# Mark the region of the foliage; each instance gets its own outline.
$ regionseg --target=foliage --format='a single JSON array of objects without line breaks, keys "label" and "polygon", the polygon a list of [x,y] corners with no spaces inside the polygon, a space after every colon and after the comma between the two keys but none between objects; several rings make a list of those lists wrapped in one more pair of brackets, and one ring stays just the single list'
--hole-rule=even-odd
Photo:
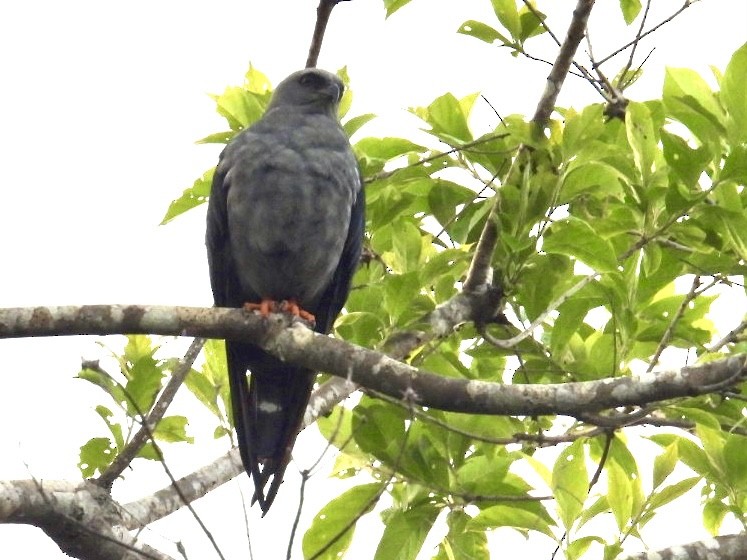
[{"label": "foliage", "polygon": [[[541,325],[536,334],[509,351],[492,346],[471,324],[410,354],[407,362],[443,376],[501,382],[543,384],[627,376],[656,366],[663,349],[707,361],[744,348],[744,343],[710,347],[717,332],[708,314],[722,287],[741,290],[747,255],[747,98],[744,94],[747,44],[736,52],[714,89],[692,69],[668,68],[661,98],[628,104],[623,118],[607,118],[603,102],[582,108],[558,108],[542,135],[522,115],[509,115],[490,126],[470,121],[477,94],[457,98],[449,92],[410,112],[421,120],[428,139],[360,137],[361,129],[374,115],[346,116],[353,96],[349,92],[341,116],[354,145],[367,186],[367,246],[375,257],[360,269],[335,334],[355,344],[382,349],[390,336],[418,325],[423,316],[458,293],[486,219],[495,206],[500,237],[492,262],[498,284],[504,289],[510,324],[489,325],[489,334],[507,339],[536,319]],[[435,559],[488,559],[487,533],[504,526],[526,535],[543,535],[561,546],[566,558],[617,558],[626,539],[636,539],[660,509],[703,481],[703,524],[715,534],[728,516],[747,524],[747,481],[742,466],[746,441],[739,428],[745,420],[741,403],[726,396],[697,397],[655,406],[659,420],[693,427],[690,431],[656,433],[649,440],[661,448],[652,465],[640,466],[625,431],[598,430],[586,438],[587,423],[554,417],[493,418],[427,410],[364,395],[352,409],[340,407],[318,423],[321,433],[341,451],[333,475],[362,481],[323,507],[302,539],[305,557],[338,558],[352,543],[356,521],[382,500],[385,529],[374,558],[415,558],[438,518],[447,526]],[[94,438],[81,448],[81,470],[86,477],[105,468],[125,443],[140,410],[148,410],[159,389],[165,365],[153,357],[156,350],[145,337],[131,337],[120,362],[124,385],[95,370],[83,370],[79,376],[103,388],[129,420],[117,423],[110,408],[96,408],[111,436]],[[524,54],[527,43],[544,32],[541,12],[510,0],[492,0],[496,22],[464,21],[458,32]],[[229,128],[201,141],[223,143],[261,116],[272,89],[266,76],[252,66],[242,86],[228,88],[214,99]],[[210,346],[202,372],[193,371],[186,386],[218,420],[216,438],[230,433],[225,378],[218,347]],[[209,170],[169,206],[164,224],[207,200],[211,175]],[[153,434],[167,441],[188,441],[181,418],[173,417]],[[547,431],[569,435],[551,459],[539,448]],[[640,1],[620,1],[624,20],[630,25],[641,11]],[[409,2],[386,1],[387,16]]]}]

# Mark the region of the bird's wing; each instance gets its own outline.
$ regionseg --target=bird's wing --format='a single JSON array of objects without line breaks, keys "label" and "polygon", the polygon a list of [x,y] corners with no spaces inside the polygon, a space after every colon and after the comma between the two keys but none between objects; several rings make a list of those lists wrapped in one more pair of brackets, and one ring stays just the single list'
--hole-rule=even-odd
[{"label": "bird's wing", "polygon": [[359,265],[365,226],[365,192],[361,187],[357,194],[351,213],[350,225],[340,260],[336,269],[332,280],[322,297],[315,313],[316,323],[315,330],[325,334],[329,332],[335,319],[342,309],[349,293],[353,276]]}]

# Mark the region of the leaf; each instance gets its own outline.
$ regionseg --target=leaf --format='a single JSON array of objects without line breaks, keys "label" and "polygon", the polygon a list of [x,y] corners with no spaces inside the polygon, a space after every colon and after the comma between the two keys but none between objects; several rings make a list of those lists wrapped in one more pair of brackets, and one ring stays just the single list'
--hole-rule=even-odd
[{"label": "leaf", "polygon": [[490,553],[487,544],[487,536],[485,531],[465,529],[471,519],[469,515],[460,510],[451,510],[447,517],[448,532],[439,545],[438,553],[434,556],[432,560],[490,560]]},{"label": "leaf", "polygon": [[672,444],[664,448],[664,452],[654,458],[653,473],[653,487],[657,489],[673,471],[679,460],[679,456],[676,444]]},{"label": "leaf", "polygon": [[715,96],[704,79],[691,69],[673,68],[666,68],[663,92],[663,102],[668,115],[678,120],[688,127],[699,140],[704,143],[719,144],[721,136],[726,132],[721,120],[723,116],[723,111],[716,101]]},{"label": "leaf", "polygon": [[687,478],[670,485],[665,486],[651,495],[649,502],[649,506],[653,509],[657,509],[675,500],[689,491],[702,480],[699,476]]},{"label": "leaf", "polygon": [[[518,505],[516,504],[511,506],[503,505],[488,506],[481,509],[480,513],[476,516],[467,524],[467,528],[472,530],[479,529],[491,529],[499,527],[510,527],[523,530],[533,530],[554,538],[554,536],[546,515],[543,515],[537,511],[531,511],[526,504]],[[534,504],[541,508],[541,504]]]},{"label": "leaf", "polygon": [[744,43],[733,55],[725,70],[721,85],[721,91],[720,95],[723,105],[730,117],[732,126],[729,127],[732,145],[747,141],[747,95],[745,95],[745,76],[747,76],[747,43]]},{"label": "leaf", "polygon": [[747,469],[745,469],[745,457],[747,457],[747,439],[743,436],[735,434],[728,434],[723,450],[723,457],[726,475],[730,485],[738,489],[743,492],[747,491]]},{"label": "leaf", "polygon": [[560,197],[560,203],[569,201],[581,194],[586,193],[600,199],[610,196],[621,199],[625,196],[621,185],[626,182],[626,177],[614,167],[603,162],[590,162],[583,165],[573,167],[564,175]]},{"label": "leaf", "polygon": [[206,202],[209,198],[215,168],[211,168],[195,181],[192,186],[185,190],[180,197],[172,201],[160,224],[165,225],[176,217]]},{"label": "leaf", "polygon": [[452,93],[447,93],[434,100],[428,107],[411,109],[412,112],[432,126],[431,133],[449,143],[465,143],[474,140],[467,124],[467,117],[459,101]]},{"label": "leaf", "polygon": [[496,40],[507,46],[512,45],[512,41],[492,27],[482,22],[474,20],[468,20],[461,24],[457,32],[461,34],[468,35],[492,45]]},{"label": "leaf", "polygon": [[427,535],[439,513],[439,509],[430,504],[425,504],[402,511],[397,511],[388,518],[383,535],[378,545],[374,558],[376,560],[414,560],[420,551]]},{"label": "leaf", "polygon": [[384,5],[386,9],[386,17],[389,17],[398,10],[408,4],[412,0],[384,0]]},{"label": "leaf", "polygon": [[645,184],[649,180],[657,151],[657,139],[649,110],[644,104],[632,102],[627,107],[625,120],[627,137],[629,144],[632,149],[636,166]]},{"label": "leaf", "polygon": [[229,86],[224,90],[223,94],[210,96],[215,100],[217,112],[226,119],[232,131],[242,130],[257,121],[261,117],[264,112],[267,101],[263,96],[256,93],[237,86]]},{"label": "leaf", "polygon": [[363,157],[384,162],[391,160],[411,152],[422,153],[427,149],[406,139],[394,137],[377,138],[371,137],[360,139],[354,146],[357,152]]},{"label": "leaf", "polygon": [[560,254],[574,257],[599,272],[607,272],[616,271],[618,264],[613,246],[607,241],[601,238],[588,223],[576,218],[568,218],[568,219],[554,223],[545,236],[542,248],[546,253]]},{"label": "leaf", "polygon": [[348,137],[352,137],[357,131],[367,123],[376,117],[376,115],[372,113],[368,113],[353,117],[349,119],[343,124],[343,128]]},{"label": "leaf", "polygon": [[112,461],[115,455],[115,449],[110,439],[101,437],[91,439],[80,448],[79,460],[78,467],[83,477],[88,478],[93,477],[97,472],[102,474]]},{"label": "leaf", "polygon": [[620,467],[616,461],[609,461],[606,467],[608,477],[607,494],[607,499],[620,532],[624,531],[631,519],[633,508],[633,498],[631,486],[631,481],[625,471]]},{"label": "leaf", "polygon": [[195,142],[198,144],[210,144],[215,143],[222,144],[226,144],[238,133],[235,131],[223,131],[225,132],[214,133],[207,136]]},{"label": "leaf", "polygon": [[627,25],[630,25],[636,18],[640,12],[642,5],[640,0],[620,0],[620,7],[625,21]]},{"label": "leaf", "polygon": [[161,419],[156,427],[153,434],[156,439],[168,442],[181,442],[194,443],[194,438],[186,434],[186,427],[189,421],[185,416],[177,415],[175,416],[168,416]]},{"label": "leaf", "polygon": [[518,12],[515,0],[491,0],[494,12],[496,16],[501,23],[509,32],[514,38],[519,38],[521,31],[521,26]]},{"label": "leaf", "polygon": [[[350,489],[333,499],[322,508],[314,518],[309,528],[304,535],[302,543],[304,558],[313,556],[322,560],[326,559],[333,560],[339,559],[348,548],[352,539],[357,520],[371,509],[375,503],[374,499],[381,489],[381,485],[376,483],[358,485]],[[334,539],[338,538],[322,554],[318,553]],[[346,531],[341,537],[337,538],[342,531]]]},{"label": "leaf", "polygon": [[588,492],[588,474],[585,463],[584,443],[579,439],[562,451],[558,457],[553,468],[551,488],[555,497],[559,515],[565,529],[569,531],[574,522],[579,516],[583,510],[583,506]]}]

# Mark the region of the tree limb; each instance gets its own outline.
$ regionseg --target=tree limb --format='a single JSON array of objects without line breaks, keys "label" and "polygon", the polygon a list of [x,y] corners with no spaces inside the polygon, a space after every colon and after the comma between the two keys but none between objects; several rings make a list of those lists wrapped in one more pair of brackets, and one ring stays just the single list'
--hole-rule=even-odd
[{"label": "tree limb", "polygon": [[501,383],[442,377],[397,361],[380,352],[366,349],[314,332],[300,322],[282,314],[272,314],[267,319],[240,309],[118,305],[77,306],[0,309],[0,338],[84,334],[147,333],[165,335],[181,335],[249,341],[287,362],[317,371],[323,371],[399,399],[407,395],[413,404],[456,412],[502,415],[526,415],[561,414],[572,416],[621,406],[638,405],[669,399],[704,394],[735,384],[747,373],[745,355],[739,355],[697,366],[630,377],[610,378],[595,381],[540,385],[505,385]]},{"label": "tree limb", "polygon": [[724,560],[741,560],[747,557],[747,534],[735,534],[716,537],[683,545],[679,544],[662,550],[645,552],[627,557],[627,560],[709,560],[713,559]]},{"label": "tree limb", "polygon": [[113,500],[105,490],[90,482],[18,480],[14,481],[0,481],[0,523],[24,523],[39,527],[67,554],[83,560],[172,560],[171,557],[137,541],[125,527],[132,522],[129,513]]}]

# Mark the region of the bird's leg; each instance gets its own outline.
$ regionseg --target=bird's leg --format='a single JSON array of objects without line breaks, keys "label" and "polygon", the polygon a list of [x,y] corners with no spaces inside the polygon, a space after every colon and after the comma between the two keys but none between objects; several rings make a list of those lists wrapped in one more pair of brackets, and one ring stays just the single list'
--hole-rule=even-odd
[{"label": "bird's leg", "polygon": [[250,312],[257,311],[264,317],[268,317],[270,313],[275,312],[279,307],[278,303],[271,299],[267,298],[263,298],[260,303],[246,302],[243,305],[243,309]]},{"label": "bird's leg", "polygon": [[293,299],[283,301],[281,305],[281,309],[297,317],[299,317],[311,323],[315,323],[315,316],[309,312],[300,307],[294,299]]}]

